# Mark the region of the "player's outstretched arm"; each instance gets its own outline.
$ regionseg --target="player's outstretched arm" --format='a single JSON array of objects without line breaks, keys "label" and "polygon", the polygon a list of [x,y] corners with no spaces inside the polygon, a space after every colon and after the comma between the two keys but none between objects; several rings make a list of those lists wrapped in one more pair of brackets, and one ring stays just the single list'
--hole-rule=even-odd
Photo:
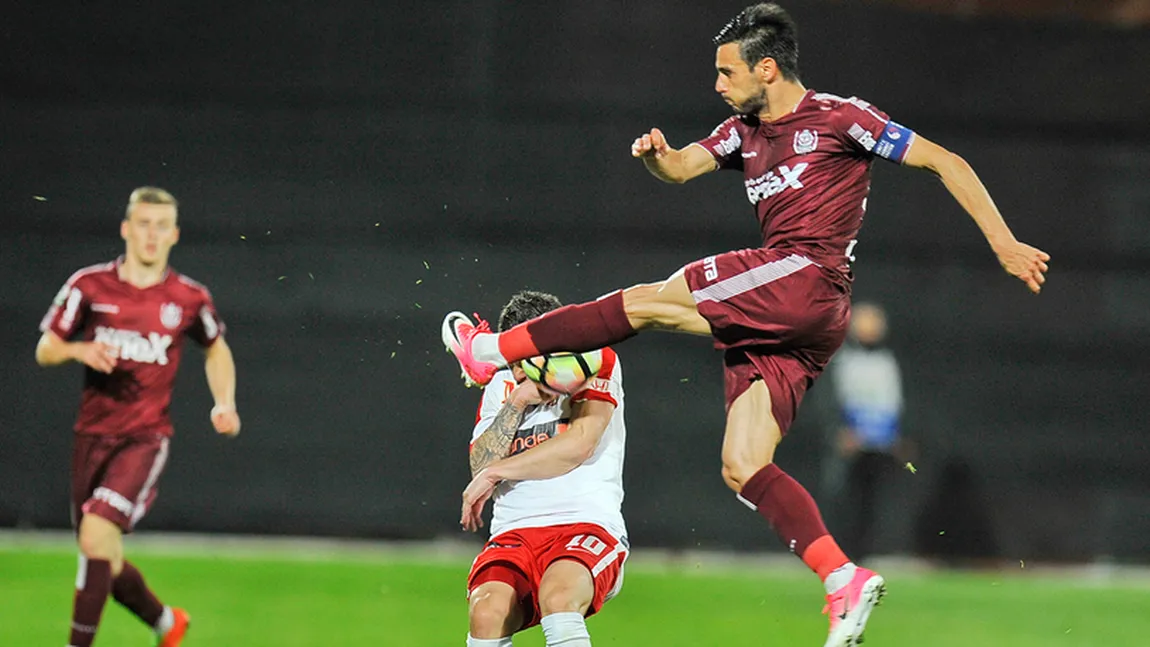
[{"label": "player's outstretched arm", "polygon": [[1026,283],[1032,292],[1039,293],[1044,282],[1050,256],[1045,252],[1017,240],[1007,225],[986,189],[970,165],[961,157],[917,134],[904,159],[904,165],[928,170],[939,176],[950,193],[975,221],[990,244],[1000,263],[1007,272]]},{"label": "player's outstretched arm", "polygon": [[570,425],[566,431],[521,453],[496,461],[478,473],[464,491],[461,512],[461,524],[466,530],[474,531],[482,527],[482,512],[485,504],[498,484],[505,480],[537,480],[553,478],[567,473],[579,466],[592,456],[607,427],[615,408],[615,404],[597,400],[585,400],[574,405]]},{"label": "player's outstretched arm", "polygon": [[117,362],[115,348],[100,342],[67,342],[55,333],[49,330],[43,333],[37,344],[35,355],[37,363],[43,367],[55,366],[71,361],[75,361],[83,364],[96,371],[107,374],[112,372]]},{"label": "player's outstretched arm", "polygon": [[229,436],[234,436],[239,433],[241,425],[235,402],[236,373],[233,355],[225,339],[221,336],[205,350],[205,372],[208,384],[215,403],[210,414],[211,422],[218,433]]},{"label": "player's outstretched arm", "polygon": [[632,156],[641,159],[649,172],[664,182],[673,183],[682,183],[709,172],[714,171],[717,167],[714,157],[702,146],[690,145],[682,149],[674,149],[669,146],[663,133],[657,128],[653,128],[650,132],[642,135],[633,142],[631,150]]}]

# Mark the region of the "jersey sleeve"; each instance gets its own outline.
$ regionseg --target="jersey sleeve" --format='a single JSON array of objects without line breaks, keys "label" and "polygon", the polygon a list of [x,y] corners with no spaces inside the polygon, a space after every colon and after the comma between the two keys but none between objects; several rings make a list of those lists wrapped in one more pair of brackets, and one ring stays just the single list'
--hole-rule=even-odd
[{"label": "jersey sleeve", "polygon": [[475,442],[491,425],[510,393],[516,385],[511,371],[507,370],[498,371],[484,390],[476,413],[475,424],[472,432],[471,443]]},{"label": "jersey sleeve", "polygon": [[693,143],[704,148],[713,156],[721,169],[742,170],[742,156],[738,154],[742,146],[742,137],[738,127],[740,122],[737,117],[730,117],[713,130],[710,136]]},{"label": "jersey sleeve", "polygon": [[603,365],[596,377],[588,381],[584,388],[572,395],[572,403],[590,400],[595,400],[608,402],[617,407],[623,399],[622,380],[622,375],[617,356],[611,348],[603,348]]},{"label": "jersey sleeve", "polygon": [[864,155],[880,158],[900,164],[904,162],[907,153],[915,137],[914,131],[890,119],[888,115],[867,102],[855,97],[847,99],[838,98],[842,103],[837,109],[834,121],[837,133],[848,147]]},{"label": "jersey sleeve", "polygon": [[40,332],[46,332],[51,331],[64,340],[70,339],[82,326],[83,321],[87,316],[92,302],[91,295],[84,292],[87,285],[74,274],[61,288],[53,300],[52,304],[42,320],[40,326]]},{"label": "jersey sleeve", "polygon": [[205,289],[199,289],[200,296],[196,314],[187,331],[189,337],[202,347],[208,347],[215,343],[225,332],[225,325],[219,317],[210,293]]}]

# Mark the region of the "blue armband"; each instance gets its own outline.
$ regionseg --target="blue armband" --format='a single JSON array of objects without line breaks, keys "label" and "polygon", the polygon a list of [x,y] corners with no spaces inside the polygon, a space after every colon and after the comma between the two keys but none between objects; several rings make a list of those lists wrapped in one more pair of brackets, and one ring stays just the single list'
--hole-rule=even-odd
[{"label": "blue armband", "polygon": [[887,123],[873,150],[874,154],[885,159],[901,164],[904,160],[915,135],[914,131],[891,120]]}]

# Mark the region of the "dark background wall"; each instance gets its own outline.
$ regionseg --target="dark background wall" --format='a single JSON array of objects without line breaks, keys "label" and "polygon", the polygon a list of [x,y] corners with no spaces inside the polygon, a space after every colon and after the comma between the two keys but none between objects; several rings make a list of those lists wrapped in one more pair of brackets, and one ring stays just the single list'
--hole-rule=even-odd
[{"label": "dark background wall", "polygon": [[[180,197],[183,235],[173,265],[212,288],[238,359],[244,433],[234,442],[213,437],[198,352],[186,355],[173,410],[178,432],[159,502],[144,528],[428,538],[457,533],[458,494],[467,481],[465,452],[476,392],[463,390],[438,340],[439,319],[450,308],[494,315],[512,290],[534,286],[578,302],[630,283],[661,279],[684,263],[716,251],[757,244],[756,226],[735,174],[718,174],[681,187],[657,183],[628,154],[631,139],[656,124],[679,146],[706,134],[729,113],[713,93],[712,36],[739,4],[588,2],[555,6],[495,1],[385,4],[343,0],[338,3],[245,3],[225,11],[189,1],[134,8],[62,2],[23,6],[0,24],[0,270],[5,278],[0,417],[0,525],[64,526],[70,432],[81,377],[76,367],[41,372],[32,361],[37,323],[61,283],[78,267],[112,258],[123,249],[116,228],[131,187],[157,183]],[[1003,274],[975,228],[937,183],[922,173],[879,166],[856,266],[856,296],[886,304],[907,382],[909,428],[921,445],[917,474],[900,473],[884,502],[881,549],[910,551],[916,518],[958,495],[936,489],[944,464],[957,459],[972,467],[1002,553],[1033,558],[1146,557],[1150,530],[1150,363],[1150,93],[1145,82],[1150,32],[1091,24],[950,18],[849,3],[805,2],[790,7],[801,25],[803,78],[808,87],[866,98],[925,135],[963,154],[980,173],[1017,235],[1054,255],[1048,288],[1036,299]],[[651,335],[621,346],[628,396],[627,514],[636,545],[775,548],[762,523],[734,500],[717,475],[722,423],[719,358],[704,340]],[[817,491],[827,396],[817,387],[778,460]]]}]

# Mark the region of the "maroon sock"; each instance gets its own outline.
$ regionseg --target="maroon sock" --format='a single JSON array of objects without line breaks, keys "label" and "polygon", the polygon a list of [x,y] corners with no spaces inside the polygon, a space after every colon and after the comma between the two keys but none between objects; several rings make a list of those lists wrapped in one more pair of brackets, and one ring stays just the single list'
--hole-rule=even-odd
[{"label": "maroon sock", "polygon": [[77,579],[69,647],[90,647],[94,640],[104,606],[111,589],[111,565],[109,561],[82,558]]},{"label": "maroon sock", "polygon": [[783,542],[797,555],[802,557],[810,545],[820,538],[829,534],[814,500],[804,487],[773,463],[757,471],[745,484],[740,493],[740,498],[752,505],[756,506],[757,512],[767,520]]},{"label": "maroon sock", "polygon": [[163,612],[163,605],[148,587],[140,571],[129,562],[125,561],[122,572],[112,581],[112,594],[115,600],[129,610],[150,627],[154,627],[159,620]]},{"label": "maroon sock", "polygon": [[563,307],[501,333],[498,340],[500,353],[507,362],[511,363],[546,353],[560,351],[580,352],[593,350],[626,340],[636,334],[627,317],[624,308],[622,291],[616,291],[596,301]]}]

